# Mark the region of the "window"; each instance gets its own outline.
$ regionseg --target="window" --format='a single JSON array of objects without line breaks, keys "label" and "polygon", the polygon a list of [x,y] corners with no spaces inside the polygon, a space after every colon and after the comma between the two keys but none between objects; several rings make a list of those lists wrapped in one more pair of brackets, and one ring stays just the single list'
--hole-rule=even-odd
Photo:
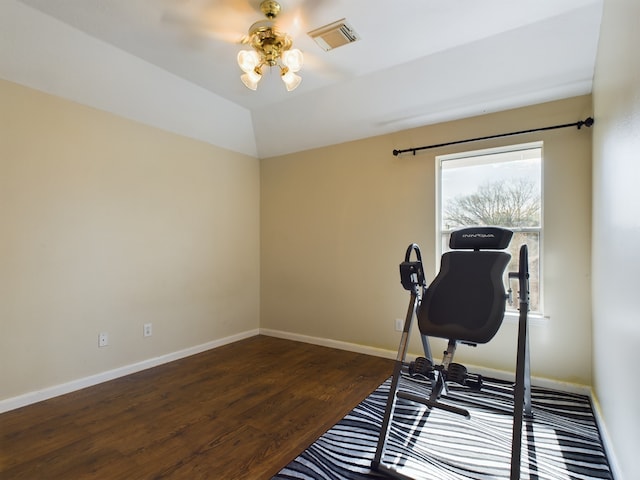
[{"label": "window", "polygon": [[[448,238],[452,231],[469,226],[498,226],[507,228],[515,232],[508,251],[513,256],[506,272],[517,271],[520,246],[526,243],[528,247],[530,278],[530,311],[536,313],[542,313],[541,266],[542,206],[542,142],[436,157],[439,181],[437,211],[439,252],[443,254],[448,248]],[[518,308],[514,302],[510,309]],[[515,282],[512,288],[517,289]]]}]

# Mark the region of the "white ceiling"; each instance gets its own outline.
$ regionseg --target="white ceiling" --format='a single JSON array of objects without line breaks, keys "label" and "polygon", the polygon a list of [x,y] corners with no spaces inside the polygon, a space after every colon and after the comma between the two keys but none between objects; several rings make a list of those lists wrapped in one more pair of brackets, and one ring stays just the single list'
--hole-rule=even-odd
[{"label": "white ceiling", "polygon": [[[0,7],[0,77],[261,158],[387,133],[422,125],[589,93],[591,89],[603,0],[282,0],[281,24],[305,55],[300,88],[287,93],[275,70],[266,73],[256,92],[243,87],[235,58],[242,46],[238,41],[254,21],[263,19],[257,0],[2,0]],[[326,53],[305,34],[309,31],[345,17],[362,39]]]}]

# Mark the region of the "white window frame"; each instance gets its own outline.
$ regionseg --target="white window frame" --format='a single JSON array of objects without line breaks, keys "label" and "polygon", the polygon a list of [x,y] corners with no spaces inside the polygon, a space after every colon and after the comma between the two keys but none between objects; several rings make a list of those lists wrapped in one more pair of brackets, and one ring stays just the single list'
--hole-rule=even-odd
[{"label": "white window frame", "polygon": [[[544,274],[544,194],[544,145],[542,141],[528,143],[509,145],[484,149],[435,156],[436,202],[436,227],[435,231],[436,239],[436,272],[440,267],[440,260],[446,246],[442,241],[443,235],[448,232],[441,227],[443,222],[442,215],[442,163],[446,161],[504,153],[513,152],[538,148],[541,150],[541,176],[540,180],[541,190],[540,202],[541,206],[540,228],[526,228],[518,229],[519,233],[529,231],[538,232],[539,244],[539,311],[530,312],[530,317],[541,320],[544,316]],[[513,307],[508,307],[505,317],[517,318],[517,303]],[[512,288],[517,289],[517,285],[513,284]]]}]

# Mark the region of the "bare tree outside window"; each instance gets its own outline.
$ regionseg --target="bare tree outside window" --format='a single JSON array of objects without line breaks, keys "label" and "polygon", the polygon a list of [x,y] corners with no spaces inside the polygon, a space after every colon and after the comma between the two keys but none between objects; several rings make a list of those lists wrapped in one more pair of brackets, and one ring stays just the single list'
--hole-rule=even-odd
[{"label": "bare tree outside window", "polygon": [[540,266],[540,241],[542,220],[541,183],[541,147],[531,149],[516,148],[512,151],[504,150],[494,154],[485,152],[477,155],[440,159],[440,229],[443,252],[447,249],[449,236],[452,231],[469,226],[497,226],[510,229],[515,233],[508,251],[512,257],[506,272],[517,271],[520,245],[527,244],[529,253],[531,311],[541,313]]},{"label": "bare tree outside window", "polygon": [[448,202],[444,207],[444,222],[449,228],[473,225],[497,225],[507,227],[537,227],[540,223],[540,213],[541,207],[539,190],[531,179],[522,177],[508,180],[489,181],[479,186],[476,192],[470,194],[457,196]]}]

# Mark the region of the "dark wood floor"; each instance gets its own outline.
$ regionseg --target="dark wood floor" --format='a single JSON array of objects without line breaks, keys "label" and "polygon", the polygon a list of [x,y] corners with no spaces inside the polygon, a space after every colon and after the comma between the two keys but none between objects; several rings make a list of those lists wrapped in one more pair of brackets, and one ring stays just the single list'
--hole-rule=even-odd
[{"label": "dark wood floor", "polygon": [[268,337],[258,336],[168,364],[0,415],[0,479],[11,479],[190,479],[249,480],[270,478],[362,400],[392,373],[392,360]]}]

